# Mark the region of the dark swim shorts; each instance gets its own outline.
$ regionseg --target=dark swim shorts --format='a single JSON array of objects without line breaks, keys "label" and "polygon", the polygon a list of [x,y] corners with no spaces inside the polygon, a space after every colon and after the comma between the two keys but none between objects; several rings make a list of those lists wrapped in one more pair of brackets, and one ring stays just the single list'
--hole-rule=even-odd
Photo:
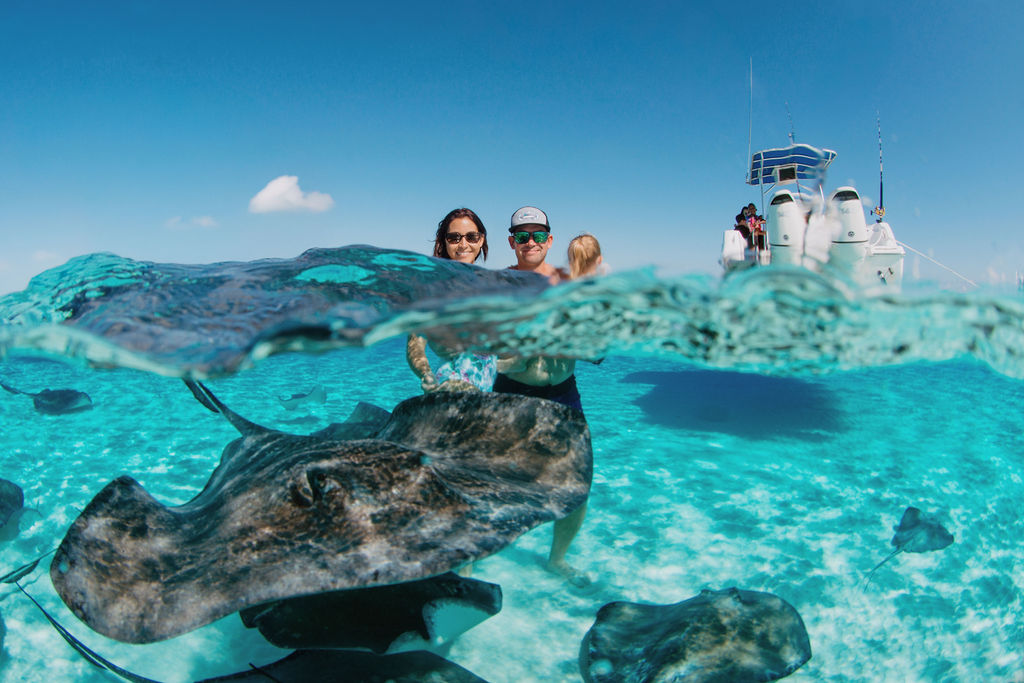
[{"label": "dark swim shorts", "polygon": [[578,392],[574,375],[559,384],[539,386],[525,384],[512,379],[499,372],[496,377],[492,391],[496,393],[516,394],[546,399],[554,401],[583,412],[580,396]]}]

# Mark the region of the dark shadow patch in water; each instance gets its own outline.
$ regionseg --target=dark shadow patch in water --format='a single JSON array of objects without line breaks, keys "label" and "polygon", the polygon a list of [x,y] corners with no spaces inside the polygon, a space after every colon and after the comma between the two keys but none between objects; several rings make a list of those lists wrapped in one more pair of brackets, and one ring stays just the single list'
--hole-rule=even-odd
[{"label": "dark shadow patch in water", "polygon": [[56,357],[18,352],[10,352],[3,361],[3,367],[32,366],[43,366],[58,367],[62,369],[68,369],[72,368],[71,363]]},{"label": "dark shadow patch in water", "polygon": [[846,429],[836,395],[819,384],[793,378],[784,378],[725,371],[687,369],[676,371],[636,372],[628,375],[622,380],[628,383],[653,385],[649,392],[634,402],[643,409],[650,423],[673,428],[725,433],[749,439],[798,438],[808,441],[821,442]]}]

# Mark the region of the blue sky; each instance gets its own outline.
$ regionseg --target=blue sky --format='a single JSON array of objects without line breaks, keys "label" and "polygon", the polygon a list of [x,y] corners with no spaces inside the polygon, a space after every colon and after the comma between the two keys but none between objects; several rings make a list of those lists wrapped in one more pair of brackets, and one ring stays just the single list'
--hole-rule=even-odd
[{"label": "blue sky", "polygon": [[[878,197],[877,111],[882,115],[887,215],[899,239],[981,283],[1024,272],[1024,247],[1015,174],[1024,158],[1024,2],[773,3],[618,3],[448,2],[444,3],[76,2],[4,0],[0,13],[0,293],[23,289],[32,275],[80,254],[107,250],[133,259],[190,263],[295,256],[308,247],[364,243],[429,252],[436,223],[449,209],[466,205],[480,213],[493,236],[489,268],[510,265],[514,256],[503,240],[509,216],[519,206],[532,203],[548,211],[556,239],[551,260],[562,264],[567,239],[584,230],[600,237],[607,262],[617,271],[653,263],[668,272],[717,272],[722,233],[742,203],[760,199],[743,181],[748,159],[749,61],[753,57],[753,148],[787,145],[791,119],[796,140],[838,150],[827,186],[854,183],[870,201]],[[254,204],[253,199],[275,179],[276,196]],[[924,263],[921,277],[942,279],[942,273]]]}]

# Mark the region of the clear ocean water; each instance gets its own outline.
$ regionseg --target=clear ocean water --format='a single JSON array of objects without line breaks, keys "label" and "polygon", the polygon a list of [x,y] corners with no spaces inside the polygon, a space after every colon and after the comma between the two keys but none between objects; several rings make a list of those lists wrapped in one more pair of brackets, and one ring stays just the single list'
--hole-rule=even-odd
[{"label": "clear ocean water", "polygon": [[[777,282],[760,275],[724,284],[696,279],[660,279],[646,272],[508,296],[468,298],[463,289],[491,285],[455,269],[449,298],[402,285],[432,277],[428,264],[390,262],[388,283],[402,296],[382,296],[382,261],[361,263],[302,281],[352,285],[347,298],[373,305],[343,313],[304,298],[303,308],[283,312],[254,285],[250,309],[206,334],[202,349],[185,337],[161,347],[141,299],[100,311],[104,303],[156,288],[198,326],[228,295],[138,284],[148,277],[139,264],[83,262],[40,277],[26,293],[0,298],[0,348],[6,348],[0,379],[25,390],[73,388],[89,393],[95,408],[70,415],[40,415],[26,396],[0,394],[0,475],[24,488],[27,508],[18,537],[0,544],[0,574],[52,550],[88,501],[113,478],[128,473],[165,505],[180,505],[199,493],[235,432],[226,421],[200,407],[176,376],[204,375],[221,400],[255,423],[295,433],[309,433],[348,416],[359,400],[389,409],[421,390],[404,359],[404,332],[433,327],[481,348],[561,351],[605,361],[577,364],[578,383],[593,440],[595,472],[586,521],[569,554],[570,562],[596,580],[588,589],[573,588],[544,569],[552,528],[545,524],[475,566],[473,577],[501,584],[504,609],[457,640],[447,657],[488,681],[579,681],[579,645],[601,605],[618,600],[667,604],[729,586],[774,593],[796,607],[808,629],[814,656],[789,679],[823,681],[1024,681],[1024,478],[1024,312],[1024,297],[1014,291],[965,295],[934,291],[858,298],[817,276],[781,273]],[[94,633],[66,608],[50,584],[47,559],[20,584],[78,638],[121,667],[160,681],[187,681],[239,671],[286,656],[232,615],[193,632],[151,645],[126,645]],[[112,680],[77,655],[13,585],[0,585],[0,681]],[[890,552],[893,529],[907,505],[938,516],[957,539],[942,551],[895,556],[863,588],[864,575]],[[307,390],[318,382],[327,390],[327,402],[285,411],[276,398]],[[79,290],[94,319],[64,305]],[[307,328],[311,321],[333,332],[332,343]],[[67,335],[53,326],[79,324],[79,331]]]}]

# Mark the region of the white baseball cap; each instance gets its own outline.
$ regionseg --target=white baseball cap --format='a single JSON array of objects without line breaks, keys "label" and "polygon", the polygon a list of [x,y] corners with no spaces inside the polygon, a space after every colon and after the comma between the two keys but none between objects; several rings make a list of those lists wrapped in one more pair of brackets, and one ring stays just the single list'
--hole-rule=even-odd
[{"label": "white baseball cap", "polygon": [[517,228],[527,225],[538,225],[546,228],[550,233],[550,226],[546,214],[538,208],[530,206],[524,206],[513,213],[509,230],[511,232],[515,232]]}]

